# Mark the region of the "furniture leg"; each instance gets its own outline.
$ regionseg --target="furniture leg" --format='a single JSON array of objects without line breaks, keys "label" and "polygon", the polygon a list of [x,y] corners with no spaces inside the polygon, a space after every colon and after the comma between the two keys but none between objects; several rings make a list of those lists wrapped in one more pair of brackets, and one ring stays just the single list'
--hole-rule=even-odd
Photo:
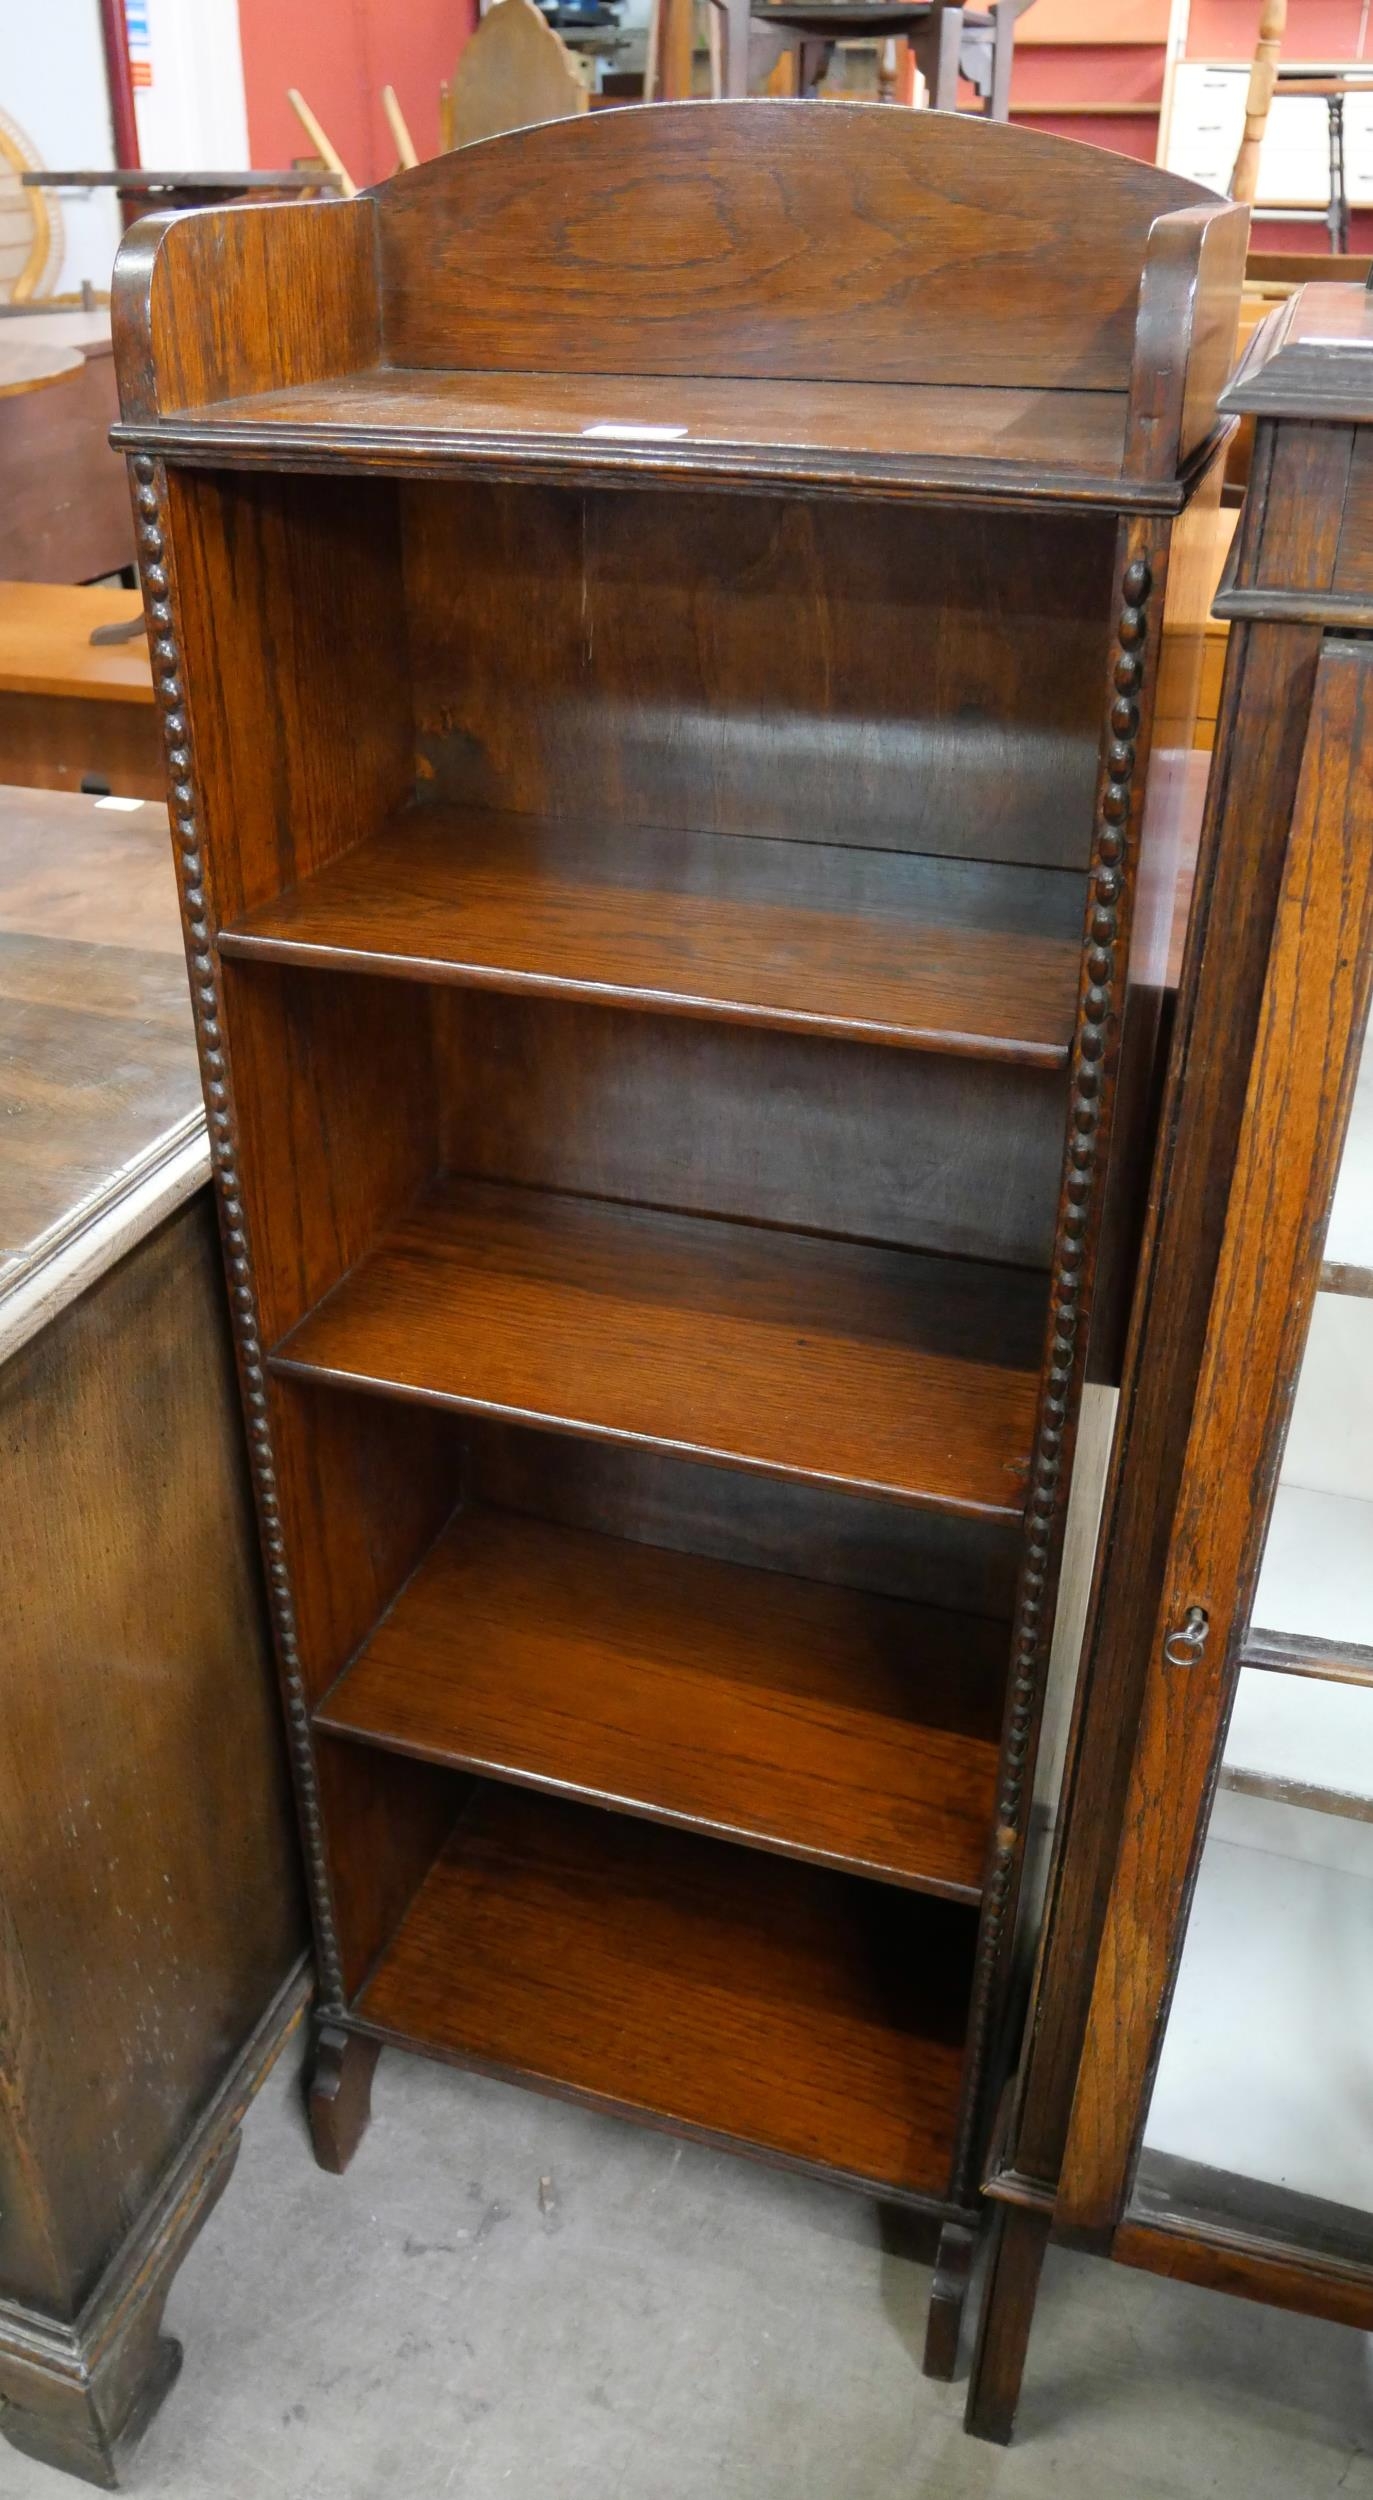
[{"label": "furniture leg", "polygon": [[965,2414],[965,2429],[972,2435],[1006,2446],[1012,2437],[1043,2257],[1050,2233],[1050,2215],[1003,2204],[997,2208]]},{"label": "furniture leg", "polygon": [[323,2022],[319,2027],[307,2099],[308,2117],[317,2164],[334,2175],[342,2175],[351,2162],[370,2118],[372,2080],[381,2044]]},{"label": "furniture leg", "polygon": [[235,2127],[175,2206],[163,2216],[152,2252],[138,2256],[129,2273],[98,2291],[86,2312],[72,2327],[15,2308],[0,2324],[0,2432],[15,2450],[106,2490],[122,2488],[124,2464],[179,2374],[183,2356],[181,2343],[161,2331],[165,2304],[178,2266],[231,2176],[241,2140]]},{"label": "furniture leg", "polygon": [[995,23],[992,35],[991,91],[987,104],[988,115],[991,119],[1004,122],[1009,119],[1010,91],[1014,52],[1016,21],[1019,11],[1009,4],[1009,0],[1002,0],[994,12]]},{"label": "furniture leg", "polygon": [[943,2225],[938,2244],[923,2360],[924,2375],[950,2381],[955,2375],[962,2319],[970,2278],[975,2236],[970,2226],[951,2222]]},{"label": "furniture leg", "polygon": [[1349,249],[1349,219],[1345,163],[1344,130],[1344,96],[1332,93],[1327,99],[1329,134],[1330,204],[1326,220],[1332,254],[1346,254]]},{"label": "furniture leg", "polygon": [[723,93],[730,98],[747,96],[748,90],[749,33],[751,0],[726,0],[726,34],[723,73]]},{"label": "furniture leg", "polygon": [[803,39],[797,49],[797,92],[799,96],[813,100],[827,71],[834,49],[832,44]]},{"label": "furniture leg", "polygon": [[956,111],[960,57],[964,28],[964,11],[962,5],[943,5],[915,46],[917,61],[928,88],[930,105],[937,110]]}]

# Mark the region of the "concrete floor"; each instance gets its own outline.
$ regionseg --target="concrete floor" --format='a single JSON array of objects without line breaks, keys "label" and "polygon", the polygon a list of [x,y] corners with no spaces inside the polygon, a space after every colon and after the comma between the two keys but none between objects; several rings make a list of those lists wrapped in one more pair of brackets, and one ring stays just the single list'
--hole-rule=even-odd
[{"label": "concrete floor", "polygon": [[[859,2199],[391,2052],[378,2069],[372,2127],[346,2179],[332,2180],[312,2166],[299,2109],[296,2061],[284,2059],[248,2121],[237,2175],[174,2286],[167,2322],[186,2344],[185,2372],[134,2462],[130,2484],[150,2500],[633,2500],[1226,2500],[1373,2500],[1373,2341],[1057,2251],[1049,2259],[1016,2446],[1003,2452],[964,2438],[961,2391],[919,2377],[928,2268],[883,2251],[874,2210]],[[0,2445],[2,2500],[54,2500],[69,2484]]]}]

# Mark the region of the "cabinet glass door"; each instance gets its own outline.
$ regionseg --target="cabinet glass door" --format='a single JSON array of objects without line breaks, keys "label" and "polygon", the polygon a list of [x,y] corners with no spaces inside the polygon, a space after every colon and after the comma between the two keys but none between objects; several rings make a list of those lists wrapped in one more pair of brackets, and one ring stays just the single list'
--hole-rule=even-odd
[{"label": "cabinet glass door", "polygon": [[1131,2201],[1135,2214],[1224,2221],[1273,2240],[1373,2264],[1373,1598],[1373,1043],[1366,1039],[1326,1242],[1324,1262],[1246,1639],[1241,1672]]}]

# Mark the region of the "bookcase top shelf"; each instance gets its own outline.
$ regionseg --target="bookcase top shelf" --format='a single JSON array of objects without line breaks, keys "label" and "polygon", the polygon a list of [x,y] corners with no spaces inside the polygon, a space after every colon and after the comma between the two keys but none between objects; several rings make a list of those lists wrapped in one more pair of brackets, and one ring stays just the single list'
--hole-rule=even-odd
[{"label": "bookcase top shelf", "polygon": [[115,288],[125,447],[197,465],[689,483],[1176,510],[1216,436],[1216,401],[1230,364],[1248,213],[1176,177],[1093,149],[965,116],[749,100],[607,113],[517,131],[434,160],[354,200],[208,210],[143,220],[124,243]]}]

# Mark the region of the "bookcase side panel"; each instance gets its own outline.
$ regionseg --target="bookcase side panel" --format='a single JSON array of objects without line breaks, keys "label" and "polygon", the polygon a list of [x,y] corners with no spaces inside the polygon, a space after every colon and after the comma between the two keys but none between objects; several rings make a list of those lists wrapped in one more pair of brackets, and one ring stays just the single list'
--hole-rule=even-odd
[{"label": "bookcase side panel", "polygon": [[376,828],[409,791],[413,738],[395,493],[377,481],[173,469],[167,473],[164,563],[175,575],[175,651],[189,726],[212,908],[222,926],[303,879]]},{"label": "bookcase side panel", "polygon": [[219,929],[361,840],[404,795],[412,773],[411,715],[394,500],[388,489],[301,478],[162,473],[144,458],[133,462],[158,695],[164,706],[174,841],[180,856],[183,912],[261,1537],[314,1912],[323,2008],[338,2010],[402,1912],[456,1811],[451,1788],[417,1765],[380,1760],[340,1765],[311,1739],[309,1711],[449,1513],[460,1492],[461,1445],[426,1417],[377,1421],[340,1403],[311,1412],[267,1376],[265,1356],[276,1339],[369,1245],[382,1225],[432,1174],[438,1149],[428,1003],[304,979],[275,979],[219,961]]}]

